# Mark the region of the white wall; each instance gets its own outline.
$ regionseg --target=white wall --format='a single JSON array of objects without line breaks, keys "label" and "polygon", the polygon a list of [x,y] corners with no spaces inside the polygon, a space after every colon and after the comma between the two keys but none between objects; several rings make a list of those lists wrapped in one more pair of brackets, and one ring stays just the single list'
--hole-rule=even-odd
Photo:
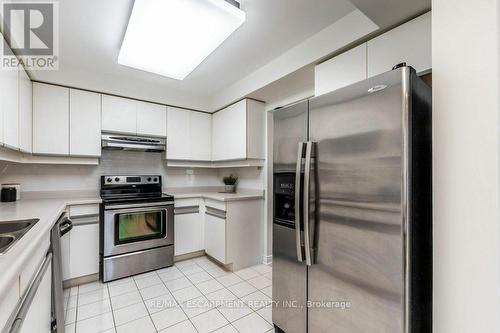
[{"label": "white wall", "polygon": [[37,165],[6,163],[0,161],[0,183],[21,183],[22,191],[49,191],[72,190],[97,191],[99,187],[100,176],[107,174],[161,174],[164,178],[164,186],[169,187],[196,186],[221,186],[217,170],[203,169],[195,169],[193,176],[187,176],[184,168],[165,168],[162,154],[150,153],[103,151],[99,166],[55,165]]},{"label": "white wall", "polygon": [[498,29],[499,9],[497,0],[472,1],[468,0],[432,0],[433,52],[433,95],[434,195],[434,333],[486,332],[500,332],[500,281],[499,156],[500,152],[499,141],[499,33]]}]

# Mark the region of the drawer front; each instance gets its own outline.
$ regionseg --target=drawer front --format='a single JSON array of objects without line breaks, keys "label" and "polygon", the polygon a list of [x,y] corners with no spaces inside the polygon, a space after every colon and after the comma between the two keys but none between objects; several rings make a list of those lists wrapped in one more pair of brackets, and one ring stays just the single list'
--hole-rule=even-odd
[{"label": "drawer front", "polygon": [[69,212],[70,218],[73,217],[84,216],[99,215],[99,204],[87,204],[85,205],[73,205],[69,206]]},{"label": "drawer front", "polygon": [[224,211],[226,211],[226,205],[224,201],[220,201],[207,198],[206,200],[205,198],[205,206],[210,207]]},{"label": "drawer front", "polygon": [[174,204],[175,207],[184,207],[195,206],[199,206],[201,202],[200,203],[201,199],[199,198],[182,198],[180,199],[175,199]]}]

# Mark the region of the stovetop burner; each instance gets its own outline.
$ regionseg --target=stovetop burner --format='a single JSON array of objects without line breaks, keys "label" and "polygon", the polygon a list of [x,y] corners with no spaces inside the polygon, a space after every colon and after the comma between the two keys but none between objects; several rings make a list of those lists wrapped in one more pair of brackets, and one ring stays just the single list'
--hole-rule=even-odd
[{"label": "stovetop burner", "polygon": [[101,185],[100,194],[103,202],[151,202],[170,201],[174,199],[173,196],[162,193],[162,177],[159,175],[145,175],[141,176],[133,175],[105,175],[101,177]]}]

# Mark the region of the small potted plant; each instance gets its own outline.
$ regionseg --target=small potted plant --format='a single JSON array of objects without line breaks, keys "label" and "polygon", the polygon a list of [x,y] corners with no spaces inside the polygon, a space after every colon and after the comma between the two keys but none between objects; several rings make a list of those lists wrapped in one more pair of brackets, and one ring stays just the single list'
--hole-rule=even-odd
[{"label": "small potted plant", "polygon": [[225,185],[225,192],[234,193],[236,189],[236,184],[238,180],[238,177],[232,175],[223,177],[223,181]]}]

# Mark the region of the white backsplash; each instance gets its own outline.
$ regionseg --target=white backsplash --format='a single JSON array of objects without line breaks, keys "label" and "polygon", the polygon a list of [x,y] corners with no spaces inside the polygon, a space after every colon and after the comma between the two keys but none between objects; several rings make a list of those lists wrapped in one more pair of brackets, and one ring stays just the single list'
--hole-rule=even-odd
[{"label": "white backsplash", "polygon": [[222,186],[222,177],[231,174],[236,175],[240,178],[238,187],[253,189],[264,189],[263,170],[256,168],[221,169],[192,169],[194,174],[188,175],[185,168],[167,168],[164,163],[163,154],[155,153],[124,152],[119,151],[103,151],[100,164],[96,166],[78,165],[37,165],[0,162],[0,183],[20,183],[23,191],[62,191],[69,190],[98,191],[100,176],[107,174],[157,174],[162,175],[165,188],[177,187]]}]

